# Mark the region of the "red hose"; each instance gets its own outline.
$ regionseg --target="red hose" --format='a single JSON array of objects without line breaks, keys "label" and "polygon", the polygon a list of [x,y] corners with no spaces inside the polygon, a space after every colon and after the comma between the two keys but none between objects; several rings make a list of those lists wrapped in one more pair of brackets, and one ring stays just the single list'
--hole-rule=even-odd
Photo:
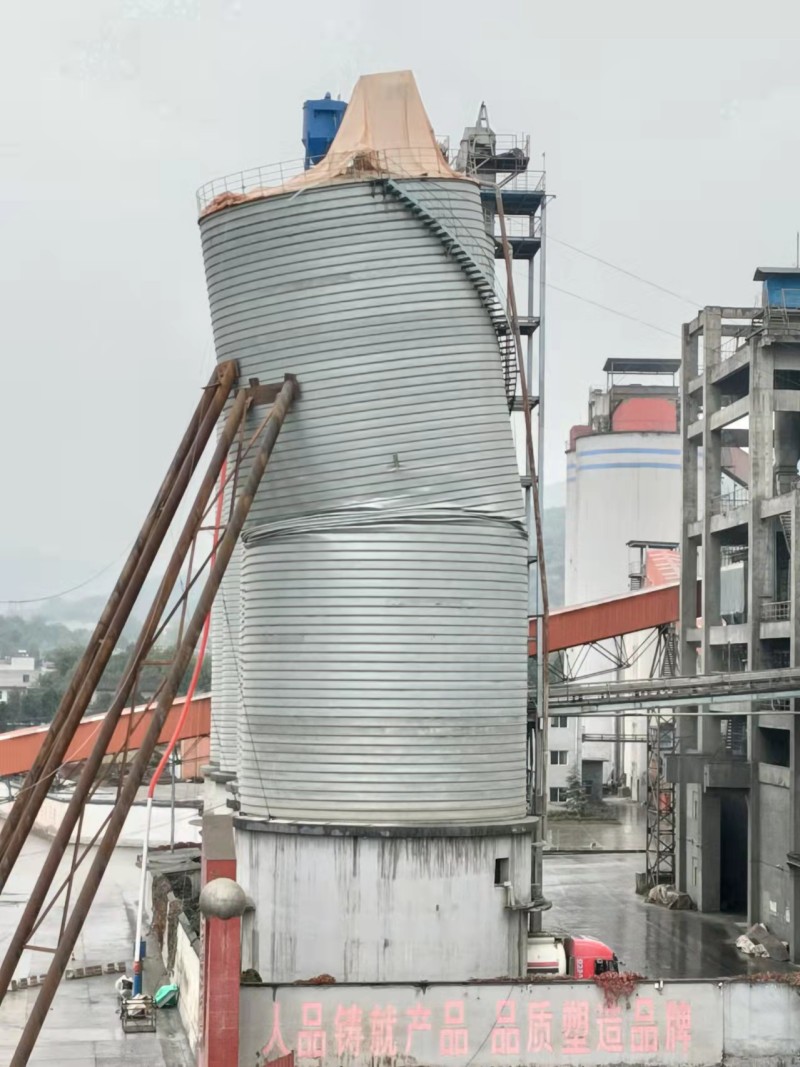
[{"label": "red hose", "polygon": [[[205,619],[198,652],[194,669],[179,718],[172,736],[151,780],[148,790],[148,798],[153,799],[155,789],[177,743],[181,731],[185,723],[198,681],[203,663],[208,641],[211,617],[209,612]],[[223,494],[226,478],[227,461],[224,461],[220,473],[220,484],[216,510],[211,561],[213,567],[219,538],[223,504]]]}]

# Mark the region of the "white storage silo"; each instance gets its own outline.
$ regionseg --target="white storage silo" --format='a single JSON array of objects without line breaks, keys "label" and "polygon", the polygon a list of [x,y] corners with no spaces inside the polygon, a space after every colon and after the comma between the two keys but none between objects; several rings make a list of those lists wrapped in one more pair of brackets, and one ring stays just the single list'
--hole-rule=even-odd
[{"label": "white storage silo", "polygon": [[[588,423],[573,428],[566,455],[567,487],[565,586],[567,604],[585,604],[624,594],[631,589],[629,541],[660,543],[678,543],[681,519],[681,444],[676,425],[677,389],[668,385],[632,383],[630,378],[645,375],[673,375],[679,365],[677,360],[617,360],[606,363],[610,387],[591,391]],[[564,788],[570,769],[582,767],[584,781],[595,773],[585,765],[593,763],[606,782],[613,771],[618,780],[625,763],[623,749],[610,740],[580,742],[583,732],[613,738],[619,730],[615,718],[593,716],[569,721],[569,730],[551,732],[551,749],[567,751],[566,762],[551,767],[550,786]],[[600,650],[576,651],[570,653],[571,662],[579,664],[578,678],[596,682],[622,680],[624,673],[614,668]],[[638,769],[644,766],[643,753],[636,753]],[[620,385],[614,374],[624,375]]]}]

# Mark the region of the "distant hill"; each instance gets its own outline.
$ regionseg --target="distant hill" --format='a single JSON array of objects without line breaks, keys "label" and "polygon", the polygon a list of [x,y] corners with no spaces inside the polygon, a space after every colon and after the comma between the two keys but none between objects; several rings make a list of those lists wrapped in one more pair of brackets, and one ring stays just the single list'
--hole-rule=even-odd
[{"label": "distant hill", "polygon": [[543,522],[548,585],[548,589],[551,607],[561,607],[564,603],[565,560],[564,542],[565,536],[565,507],[546,507],[544,511]]},{"label": "distant hill", "polygon": [[26,651],[40,660],[45,659],[56,649],[84,645],[88,639],[89,634],[88,630],[76,630],[57,623],[51,623],[42,618],[25,619],[18,616],[0,615],[0,657],[7,658],[22,650]]},{"label": "distant hill", "polygon": [[[22,648],[41,655],[58,646],[86,640],[104,607],[122,562],[110,568],[107,574],[92,583],[86,595],[79,593],[35,603],[24,603],[29,599],[80,584],[91,568],[71,561],[46,560],[35,553],[0,553],[0,656],[6,656]],[[545,487],[544,533],[551,605],[556,607],[564,604],[564,579],[565,483]],[[159,576],[155,575],[147,582],[123,636],[134,640],[144,616],[156,592]]]}]

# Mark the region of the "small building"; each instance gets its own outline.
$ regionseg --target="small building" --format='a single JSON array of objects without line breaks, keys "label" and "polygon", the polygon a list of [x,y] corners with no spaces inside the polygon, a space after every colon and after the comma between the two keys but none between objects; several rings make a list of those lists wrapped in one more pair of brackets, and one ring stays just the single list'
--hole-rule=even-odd
[{"label": "small building", "polygon": [[10,694],[16,691],[28,689],[37,681],[41,673],[41,669],[36,667],[36,659],[24,650],[19,650],[17,654],[6,659],[0,660],[0,703],[7,703]]}]

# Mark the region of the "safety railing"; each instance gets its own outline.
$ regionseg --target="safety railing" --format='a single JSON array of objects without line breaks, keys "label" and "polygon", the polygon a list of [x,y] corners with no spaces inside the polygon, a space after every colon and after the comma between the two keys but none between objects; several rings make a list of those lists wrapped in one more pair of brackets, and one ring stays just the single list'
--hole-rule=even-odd
[{"label": "safety railing", "polygon": [[765,713],[774,712],[786,712],[791,710],[791,698],[774,698],[776,699],[760,700],[757,703],[758,710]]},{"label": "safety railing", "polygon": [[782,288],[779,292],[779,300],[771,301],[764,309],[764,319],[767,324],[774,325],[775,323],[796,328],[800,326],[800,288]]},{"label": "safety railing", "polygon": [[[518,238],[537,237],[541,237],[541,218],[538,214],[532,217],[524,216],[506,216],[505,220],[507,236],[511,239]],[[499,220],[495,224],[495,238],[500,239]]]},{"label": "safety railing", "polygon": [[761,621],[766,622],[788,621],[790,619],[791,605],[789,601],[766,601],[762,604],[761,613]]},{"label": "safety railing", "polygon": [[749,504],[750,500],[750,495],[749,490],[743,487],[737,486],[736,487],[723,493],[718,494],[712,497],[711,502],[711,509],[713,514],[721,514]]},{"label": "safety railing", "polygon": [[[429,167],[432,176],[437,176],[442,162],[449,162],[442,147],[426,146],[415,148],[405,146],[397,149],[368,150],[328,153],[318,167],[324,167],[332,176],[341,179],[367,180],[371,177],[417,177]],[[221,176],[208,181],[196,191],[197,206],[200,214],[213,208],[216,200],[222,208],[228,201],[221,199],[231,197],[234,204],[239,199],[256,198],[263,189],[264,195],[292,191],[294,181],[304,173],[313,174],[316,168],[305,170],[304,159],[298,159],[255,167]]]},{"label": "safety railing", "polygon": [[800,486],[800,479],[795,471],[788,472],[780,471],[775,474],[775,489],[776,495],[783,495],[793,491]]}]

